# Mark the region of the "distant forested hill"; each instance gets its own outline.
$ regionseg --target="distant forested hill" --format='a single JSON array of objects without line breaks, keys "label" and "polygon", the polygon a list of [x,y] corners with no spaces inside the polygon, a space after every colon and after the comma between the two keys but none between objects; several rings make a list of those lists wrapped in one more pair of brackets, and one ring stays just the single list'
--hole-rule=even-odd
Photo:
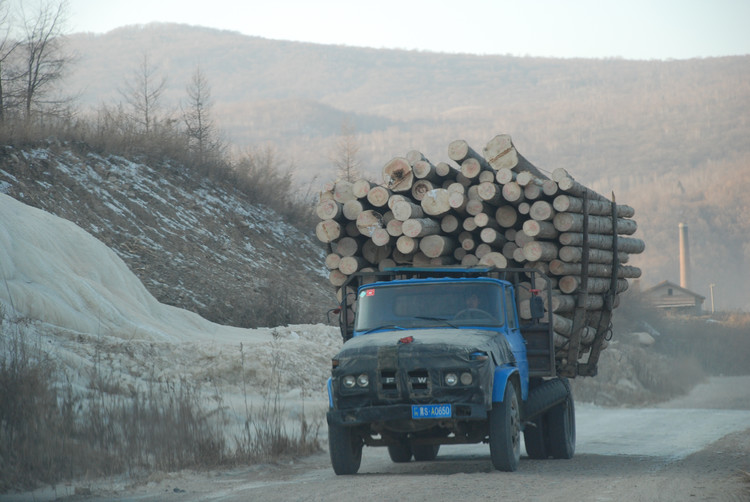
[{"label": "distant forested hill", "polygon": [[750,120],[750,56],[670,61],[589,60],[443,54],[413,51],[383,50],[269,40],[236,33],[182,25],[156,24],[118,29],[104,35],[76,34],[69,41],[79,58],[68,79],[69,91],[79,93],[82,106],[94,107],[123,101],[119,91],[135,73],[145,53],[168,83],[163,96],[164,113],[177,110],[194,67],[199,65],[211,84],[214,116],[230,141],[239,148],[270,144],[296,165],[300,183],[307,183],[317,175],[316,184],[335,175],[330,158],[345,121],[354,125],[363,172],[380,182],[380,167],[392,157],[417,148],[434,162],[447,160],[446,147],[451,140],[463,138],[478,150],[497,133],[509,133],[524,156],[542,170],[566,169],[581,182],[636,208],[640,235],[649,247],[636,263],[644,269],[644,287],[666,279],[677,281],[677,224],[682,221],[689,223],[693,264],[693,290],[708,297],[708,284],[716,283],[717,308],[750,308]]}]

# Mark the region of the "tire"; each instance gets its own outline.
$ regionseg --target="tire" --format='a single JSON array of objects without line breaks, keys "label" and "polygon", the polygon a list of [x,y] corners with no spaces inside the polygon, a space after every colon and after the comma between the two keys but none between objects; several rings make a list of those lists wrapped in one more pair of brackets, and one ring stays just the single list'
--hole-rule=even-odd
[{"label": "tire", "polygon": [[439,443],[434,445],[412,445],[412,449],[415,461],[430,461],[435,460],[438,454],[440,447]]},{"label": "tire", "polygon": [[410,461],[412,457],[412,449],[409,443],[403,441],[396,444],[387,446],[388,452],[391,459],[394,463],[405,463]]},{"label": "tire", "polygon": [[[565,401],[554,407],[546,414],[548,430],[547,440],[547,451],[554,459],[569,459],[573,458],[575,452],[576,432],[574,403],[572,393],[569,392]],[[570,389],[568,381],[564,380],[569,389]]]},{"label": "tire", "polygon": [[329,424],[329,452],[332,466],[336,475],[347,475],[356,474],[360,468],[362,456],[363,443],[361,439],[352,428]]},{"label": "tire", "polygon": [[525,426],[524,431],[524,441],[527,454],[531,459],[546,459],[549,457],[547,445],[546,415],[538,417]]},{"label": "tire", "polygon": [[520,458],[520,443],[521,427],[519,402],[515,386],[509,381],[506,386],[503,402],[493,404],[493,408],[489,414],[489,442],[491,458],[494,468],[501,471],[512,472],[518,469]]}]

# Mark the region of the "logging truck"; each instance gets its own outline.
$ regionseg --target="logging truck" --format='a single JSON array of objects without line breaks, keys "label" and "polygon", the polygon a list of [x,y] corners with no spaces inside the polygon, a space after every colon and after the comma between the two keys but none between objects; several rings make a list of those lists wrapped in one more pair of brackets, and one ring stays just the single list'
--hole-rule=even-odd
[{"label": "logging truck", "polygon": [[488,442],[492,464],[498,470],[515,471],[519,465],[521,433],[530,458],[572,458],[575,448],[575,420],[573,399],[567,379],[557,375],[552,313],[546,312],[540,290],[531,290],[530,321],[524,322],[517,309],[517,290],[529,276],[533,285],[537,279],[550,280],[534,269],[501,269],[493,267],[445,268],[407,267],[353,274],[344,286],[356,296],[354,317],[345,297],[338,310],[344,346],[332,361],[332,375],[328,380],[329,410],[327,414],[330,459],[337,475],[354,474],[359,470],[364,446],[385,446],[393,462],[426,461],[435,459],[441,445]]}]

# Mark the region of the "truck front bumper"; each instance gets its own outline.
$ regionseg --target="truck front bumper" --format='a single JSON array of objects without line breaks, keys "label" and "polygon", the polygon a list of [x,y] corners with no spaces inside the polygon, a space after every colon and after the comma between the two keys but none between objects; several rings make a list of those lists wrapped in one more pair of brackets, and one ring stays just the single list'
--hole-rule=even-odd
[{"label": "truck front bumper", "polygon": [[452,417],[421,419],[412,419],[412,404],[402,404],[371,406],[356,408],[330,410],[327,414],[327,421],[329,425],[349,426],[396,421],[400,422],[412,420],[425,423],[431,421],[438,422],[443,421],[486,420],[488,411],[484,404],[462,403],[452,403]]}]

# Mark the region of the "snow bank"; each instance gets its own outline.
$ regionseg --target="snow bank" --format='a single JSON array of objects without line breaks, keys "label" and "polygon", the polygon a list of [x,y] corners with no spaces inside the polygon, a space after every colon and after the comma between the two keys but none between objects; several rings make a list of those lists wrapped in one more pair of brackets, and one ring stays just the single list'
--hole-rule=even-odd
[{"label": "snow bank", "polygon": [[[342,344],[336,328],[323,325],[302,325],[273,328],[243,329],[211,323],[194,313],[159,303],[117,255],[104,244],[71,222],[26,205],[4,194],[0,194],[0,304],[5,310],[27,318],[38,344],[58,362],[79,387],[85,387],[87,377],[95,365],[125,391],[145,382],[187,378],[195,382],[208,382],[233,394],[246,391],[259,396],[275,377],[291,399],[308,396],[323,400],[325,381],[330,371],[330,359]],[[0,324],[0,331],[9,331],[8,324]]]}]

